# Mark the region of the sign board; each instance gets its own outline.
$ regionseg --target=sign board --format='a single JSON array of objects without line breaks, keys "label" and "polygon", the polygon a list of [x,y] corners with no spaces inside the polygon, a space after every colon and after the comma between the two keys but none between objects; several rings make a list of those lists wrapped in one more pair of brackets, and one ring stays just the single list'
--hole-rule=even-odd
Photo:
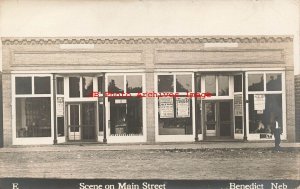
[{"label": "sign board", "polygon": [[185,97],[177,97],[176,100],[176,117],[180,118],[189,117],[190,117],[190,99]]},{"label": "sign board", "polygon": [[255,94],[254,97],[254,110],[259,110],[260,112],[265,109],[265,95],[259,94]]},{"label": "sign board", "polygon": [[234,95],[234,116],[243,116],[243,98],[242,94],[238,94]]},{"label": "sign board", "polygon": [[56,104],[56,116],[59,117],[64,117],[64,97],[57,97]]},{"label": "sign board", "polygon": [[159,98],[160,115],[160,118],[174,118],[174,111],[173,98],[167,97],[163,97]]}]

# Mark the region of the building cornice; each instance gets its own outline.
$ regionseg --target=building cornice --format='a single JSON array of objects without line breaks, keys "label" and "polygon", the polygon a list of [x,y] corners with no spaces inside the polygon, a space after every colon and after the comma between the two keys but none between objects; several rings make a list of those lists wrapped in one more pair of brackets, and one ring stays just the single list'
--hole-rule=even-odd
[{"label": "building cornice", "polygon": [[186,37],[173,36],[169,37],[69,37],[47,38],[34,38],[30,37],[26,38],[2,37],[2,45],[44,45],[67,44],[187,44],[210,43],[270,43],[293,42],[293,36],[228,36],[196,37]]}]

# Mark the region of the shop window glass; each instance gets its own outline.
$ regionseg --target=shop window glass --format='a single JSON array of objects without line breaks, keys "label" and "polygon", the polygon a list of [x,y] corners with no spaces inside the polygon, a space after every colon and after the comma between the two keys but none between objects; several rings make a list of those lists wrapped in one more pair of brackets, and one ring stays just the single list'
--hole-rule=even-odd
[{"label": "shop window glass", "polygon": [[[265,101],[265,109],[261,111],[261,103],[257,106],[256,102],[254,101],[258,98],[253,94],[249,94],[249,132],[252,133],[271,133],[271,132],[275,125],[275,120],[277,120],[281,128],[282,128],[282,95],[280,94],[268,94],[264,95]],[[260,110],[256,110],[256,109],[260,108]]]},{"label": "shop window glass", "polygon": [[264,91],[264,78],[263,74],[249,74],[248,77],[248,91]]},{"label": "shop window glass", "polygon": [[221,96],[228,96],[229,94],[229,76],[218,76],[218,95]]},{"label": "shop window glass", "polygon": [[37,94],[50,94],[50,77],[34,77],[34,93]]},{"label": "shop window glass", "polygon": [[82,103],[81,106],[81,129],[82,139],[85,140],[90,140],[95,138],[95,103]]},{"label": "shop window glass", "polygon": [[142,92],[142,76],[140,75],[127,75],[126,78],[126,83],[127,93],[137,93]]},{"label": "shop window glass", "polygon": [[66,136],[64,134],[64,117],[57,117],[57,129],[58,137],[62,136]]},{"label": "shop window glass", "polygon": [[176,92],[191,92],[192,90],[192,75],[176,75]]},{"label": "shop window glass", "polygon": [[93,89],[93,77],[82,77],[82,96],[85,97],[90,97],[92,95]]},{"label": "shop window glass", "polygon": [[102,95],[104,91],[103,90],[103,77],[101,76],[97,78],[98,84],[98,92],[102,93]]},{"label": "shop window glass", "polygon": [[98,117],[99,119],[99,129],[100,135],[103,135],[103,126],[104,128],[103,119],[103,103],[102,103],[100,104],[99,105]]},{"label": "shop window glass", "polygon": [[80,77],[69,77],[69,96],[72,97],[80,97]]},{"label": "shop window glass", "polygon": [[267,83],[266,84],[267,91],[281,91],[282,89],[281,74],[266,74]]},{"label": "shop window glass", "polygon": [[131,97],[133,98],[121,99],[111,98],[109,99],[110,103],[110,134],[116,136],[129,136],[142,135],[143,133],[142,101],[142,99],[141,98],[137,98]]},{"label": "shop window glass", "polygon": [[243,80],[242,75],[235,75],[234,78],[234,92],[242,92],[243,82]]},{"label": "shop window glass", "polygon": [[216,76],[212,75],[213,76],[208,75],[206,76],[205,77],[205,92],[208,92],[212,94],[212,96],[216,96]]},{"label": "shop window glass", "polygon": [[16,94],[32,94],[32,78],[30,77],[16,77],[15,80],[15,86]]},{"label": "shop window glass", "polygon": [[57,84],[57,94],[64,94],[64,78],[62,77],[58,77],[56,78]]},{"label": "shop window glass", "polygon": [[200,76],[196,76],[195,88],[195,92],[201,92],[201,77]]},{"label": "shop window glass", "polygon": [[158,78],[158,92],[174,92],[174,79],[173,75],[159,75]]},{"label": "shop window glass", "polygon": [[235,116],[235,133],[240,134],[244,133],[243,132],[243,117],[241,116]]},{"label": "shop window glass", "polygon": [[180,97],[172,98],[167,97],[163,98],[159,98],[159,102],[158,106],[159,110],[158,117],[159,115],[159,135],[189,135],[193,134],[192,123],[192,100],[189,98],[184,97]]},{"label": "shop window glass", "polygon": [[109,76],[108,79],[108,92],[110,92],[119,93],[124,92],[124,76]]},{"label": "shop window glass", "polygon": [[17,138],[28,137],[50,137],[51,135],[51,104],[50,97],[37,97],[35,98],[16,98],[16,128]]},{"label": "shop window glass", "polygon": [[[70,116],[69,120],[70,132],[79,132],[80,118],[80,114],[79,105],[77,104],[73,105],[70,105],[69,114],[69,118]],[[75,136],[75,133],[74,134]]]}]

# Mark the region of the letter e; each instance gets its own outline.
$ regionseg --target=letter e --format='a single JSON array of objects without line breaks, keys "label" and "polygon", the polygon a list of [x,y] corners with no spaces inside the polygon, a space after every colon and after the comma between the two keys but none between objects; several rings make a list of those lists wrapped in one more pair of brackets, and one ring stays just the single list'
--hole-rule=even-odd
[{"label": "letter e", "polygon": [[18,187],[18,183],[12,183],[13,187],[13,189],[20,189]]}]

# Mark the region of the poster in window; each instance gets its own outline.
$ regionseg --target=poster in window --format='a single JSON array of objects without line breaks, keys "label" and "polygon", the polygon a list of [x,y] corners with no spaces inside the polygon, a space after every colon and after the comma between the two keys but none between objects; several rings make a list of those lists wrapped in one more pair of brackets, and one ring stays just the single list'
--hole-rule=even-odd
[{"label": "poster in window", "polygon": [[190,117],[190,107],[189,98],[183,97],[180,97],[176,98],[176,117],[181,118]]},{"label": "poster in window", "polygon": [[173,102],[173,98],[167,97],[162,97],[160,98],[159,98],[160,114],[160,118],[174,118],[174,111]]},{"label": "poster in window", "polygon": [[242,94],[237,94],[235,95],[234,96],[234,115],[237,116],[243,116],[243,99]]},{"label": "poster in window", "polygon": [[254,110],[258,110],[260,112],[264,110],[265,108],[265,95],[261,94],[255,94],[254,97]]},{"label": "poster in window", "polygon": [[57,97],[56,112],[57,117],[64,117],[64,97]]}]

